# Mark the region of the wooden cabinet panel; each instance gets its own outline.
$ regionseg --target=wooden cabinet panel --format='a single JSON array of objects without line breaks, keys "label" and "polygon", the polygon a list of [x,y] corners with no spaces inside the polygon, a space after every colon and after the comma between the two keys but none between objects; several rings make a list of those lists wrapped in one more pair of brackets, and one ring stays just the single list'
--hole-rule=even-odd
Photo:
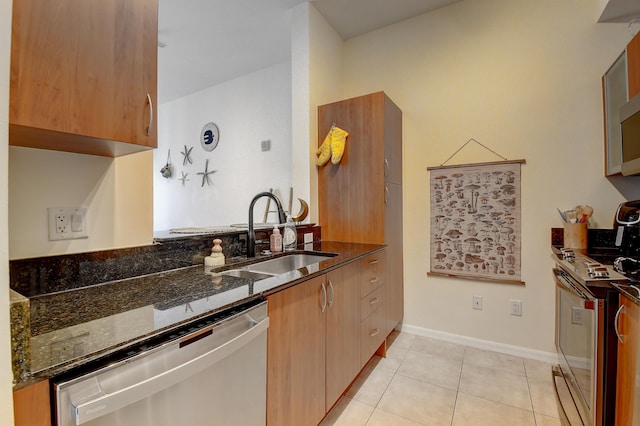
[{"label": "wooden cabinet panel", "polygon": [[327,308],[326,329],[326,399],[325,406],[327,413],[344,392],[360,370],[360,346],[359,342],[360,316],[358,308],[360,302],[359,283],[359,268],[357,263],[353,263],[328,273],[329,293],[329,303]]},{"label": "wooden cabinet panel", "polygon": [[377,289],[363,297],[360,302],[360,315],[361,321],[365,319],[372,313],[381,305],[385,302],[385,286],[381,286],[377,288]]},{"label": "wooden cabinet panel", "polygon": [[404,306],[403,275],[403,241],[402,216],[403,212],[402,205],[402,186],[392,183],[386,183],[386,188],[387,194],[385,206],[385,233],[388,246],[386,250],[386,278],[385,282],[386,290],[387,328],[386,333],[390,333],[395,326],[403,320]]},{"label": "wooden cabinet panel", "polygon": [[360,301],[359,264],[355,262],[332,271],[328,274],[297,285],[268,297],[270,325],[268,333],[267,386],[267,424],[272,425],[316,425],[339,399],[360,370],[360,335],[361,327],[359,307]]},{"label": "wooden cabinet panel", "polygon": [[[318,168],[319,223],[322,227],[323,239],[329,240],[383,244],[387,244],[387,282],[391,283],[386,290],[389,314],[386,331],[391,331],[403,318],[403,273],[402,156],[402,111],[382,91],[371,94],[324,105],[318,107],[318,143],[321,144],[333,123],[350,133],[342,162],[338,165],[329,164]],[[362,296],[375,289],[375,285],[362,287]]]},{"label": "wooden cabinet panel", "polygon": [[322,287],[326,278],[322,276],[267,297],[270,323],[267,344],[267,424],[274,426],[285,425],[316,425],[324,417],[325,411],[324,389],[325,375],[325,315],[321,309],[324,298]]},{"label": "wooden cabinet panel", "polygon": [[402,111],[387,97],[384,98],[385,106],[384,146],[385,162],[385,182],[389,182],[402,185]]},{"label": "wooden cabinet panel", "polygon": [[322,226],[322,236],[325,240],[371,243],[384,243],[384,228],[373,224],[382,224],[384,212],[384,94],[380,92],[374,94],[322,106],[318,110],[318,126],[321,144],[333,124],[347,131],[349,135],[341,162],[337,166],[330,163],[318,169],[319,222]]},{"label": "wooden cabinet panel", "polygon": [[361,365],[365,365],[378,348],[385,340],[386,336],[385,331],[386,327],[385,308],[385,304],[383,303],[378,305],[374,312],[365,319],[361,324],[361,335],[360,339],[361,345]]},{"label": "wooden cabinet panel", "polygon": [[13,392],[14,418],[14,426],[49,426],[52,424],[50,402],[49,382],[45,380],[23,388]]},{"label": "wooden cabinet panel", "polygon": [[634,36],[634,38],[628,43],[626,51],[627,52],[628,88],[628,94],[630,100],[636,95],[640,93],[640,32]]},{"label": "wooden cabinet panel", "polygon": [[[618,356],[616,390],[616,415],[615,424],[622,426],[636,424],[634,421],[634,411],[640,413],[640,407],[638,406],[640,395],[640,389],[637,388],[639,379],[637,362],[638,352],[638,337],[639,327],[640,307],[623,295],[620,296],[620,304],[623,308],[619,315],[617,327],[619,334],[623,336],[623,341],[618,343]],[[640,420],[640,417],[636,417],[635,421]]]},{"label": "wooden cabinet panel", "polygon": [[386,279],[386,250],[382,251],[366,257],[359,261],[360,269],[360,297],[362,298],[384,284]]},{"label": "wooden cabinet panel", "polygon": [[[156,111],[149,103],[156,100],[157,50],[157,0],[94,2],[79,2],[67,0],[44,2],[22,0],[14,4],[13,17],[10,86],[10,144],[15,145],[106,155],[114,155],[157,146]],[[137,145],[121,147],[115,146],[115,142]]]}]

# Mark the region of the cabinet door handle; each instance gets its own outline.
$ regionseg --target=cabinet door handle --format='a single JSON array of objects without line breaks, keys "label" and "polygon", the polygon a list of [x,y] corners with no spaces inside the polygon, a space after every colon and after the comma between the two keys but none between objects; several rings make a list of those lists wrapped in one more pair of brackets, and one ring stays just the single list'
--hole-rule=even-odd
[{"label": "cabinet door handle", "polygon": [[380,280],[378,279],[380,278],[376,277],[371,279],[368,281],[372,284],[376,283]]},{"label": "cabinet door handle", "polygon": [[370,300],[370,305],[373,305],[379,302],[379,298],[377,297],[373,298],[375,299]]},{"label": "cabinet door handle", "polygon": [[624,343],[624,335],[620,334],[618,326],[619,321],[619,317],[622,313],[624,310],[625,306],[621,305],[617,311],[614,320],[614,326],[615,332],[620,343]]},{"label": "cabinet door handle", "polygon": [[370,337],[373,337],[379,334],[380,331],[379,328],[377,328],[370,333]]},{"label": "cabinet door handle", "polygon": [[385,205],[388,205],[389,195],[389,190],[387,186],[385,186],[385,194],[384,201]]},{"label": "cabinet door handle", "polygon": [[326,310],[327,304],[327,292],[326,287],[324,281],[321,286],[322,287],[323,295],[323,302],[321,306],[321,311],[323,314]]},{"label": "cabinet door handle", "polygon": [[335,296],[333,284],[332,283],[330,279],[329,282],[329,287],[331,291],[331,297],[329,300],[328,304],[329,308],[331,308],[333,304]]},{"label": "cabinet door handle", "polygon": [[150,110],[148,125],[146,134],[148,135],[146,136],[150,136],[153,124],[153,105],[152,100],[150,94],[147,94],[147,100],[149,104]]},{"label": "cabinet door handle", "polygon": [[372,265],[375,264],[379,263],[379,260],[377,259],[373,259],[375,260],[372,260],[368,263]]},{"label": "cabinet door handle", "polygon": [[386,178],[389,174],[389,162],[387,158],[385,158],[384,161],[384,175]]}]

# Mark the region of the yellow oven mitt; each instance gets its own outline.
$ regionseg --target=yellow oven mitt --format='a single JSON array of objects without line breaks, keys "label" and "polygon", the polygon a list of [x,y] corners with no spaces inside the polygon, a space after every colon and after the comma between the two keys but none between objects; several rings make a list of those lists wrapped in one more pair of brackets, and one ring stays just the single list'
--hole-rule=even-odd
[{"label": "yellow oven mitt", "polygon": [[328,133],[323,142],[316,152],[317,158],[316,162],[317,166],[324,166],[329,160],[331,156],[331,135],[333,130],[333,126],[332,128]]},{"label": "yellow oven mitt", "polygon": [[349,134],[345,131],[335,126],[331,132],[331,160],[333,164],[337,164],[340,162],[345,150],[346,140]]}]

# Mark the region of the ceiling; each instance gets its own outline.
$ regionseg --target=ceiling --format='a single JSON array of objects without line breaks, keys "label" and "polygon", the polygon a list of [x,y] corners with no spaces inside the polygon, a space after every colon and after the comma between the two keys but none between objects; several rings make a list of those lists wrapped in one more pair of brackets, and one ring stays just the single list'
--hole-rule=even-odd
[{"label": "ceiling", "polygon": [[[291,8],[308,0],[187,0],[159,0],[159,45],[165,45],[158,49],[158,97],[160,104],[223,82],[285,61],[290,58]],[[460,0],[311,0],[315,7],[345,40],[359,35],[453,3]]]}]

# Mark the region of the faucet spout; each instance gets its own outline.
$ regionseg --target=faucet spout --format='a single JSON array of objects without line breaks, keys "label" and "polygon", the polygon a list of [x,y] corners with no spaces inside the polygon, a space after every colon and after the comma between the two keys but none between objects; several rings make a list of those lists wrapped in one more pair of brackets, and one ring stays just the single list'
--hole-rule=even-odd
[{"label": "faucet spout", "polygon": [[282,224],[286,222],[286,217],[280,201],[273,193],[267,192],[261,192],[254,196],[251,202],[249,207],[248,230],[247,253],[248,258],[255,257],[255,235],[253,218],[253,214],[254,206],[258,199],[264,197],[268,197],[272,199],[275,203],[278,211],[279,223]]}]

